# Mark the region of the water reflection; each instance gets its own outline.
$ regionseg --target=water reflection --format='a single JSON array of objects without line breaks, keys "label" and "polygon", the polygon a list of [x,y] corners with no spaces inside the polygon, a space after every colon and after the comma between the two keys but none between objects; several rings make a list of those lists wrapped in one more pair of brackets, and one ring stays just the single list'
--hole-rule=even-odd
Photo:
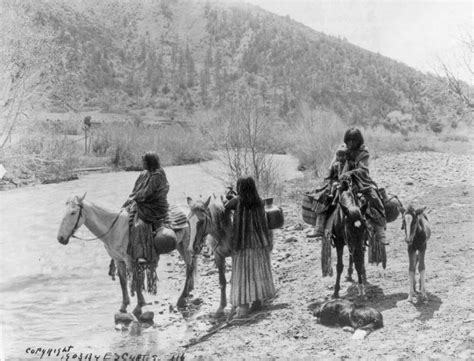
[{"label": "water reflection", "polygon": [[[190,317],[186,320],[174,307],[185,278],[184,263],[173,253],[161,257],[158,272],[161,290],[157,296],[147,296],[147,301],[153,303],[151,308],[155,313],[155,326],[145,329],[134,326],[121,331],[114,330],[114,314],[120,306],[121,294],[118,280],[112,281],[108,275],[109,258],[100,240],[87,242],[73,239],[66,247],[59,244],[56,237],[65,202],[71,195],[87,193],[87,199],[111,209],[119,209],[131,190],[137,176],[137,172],[114,173],[86,175],[75,181],[17,189],[0,193],[0,242],[2,258],[0,265],[0,285],[4,352],[6,357],[25,358],[38,358],[25,352],[28,347],[56,348],[71,345],[75,352],[100,354],[108,352],[136,354],[169,354],[200,327]],[[218,162],[206,162],[205,164],[166,168],[171,187],[168,201],[174,204],[185,204],[187,194],[194,198],[224,191],[224,166]],[[281,176],[284,180],[296,176],[296,160],[280,155],[280,161],[284,163],[289,171]],[[83,238],[93,237],[84,226],[76,235]]]}]

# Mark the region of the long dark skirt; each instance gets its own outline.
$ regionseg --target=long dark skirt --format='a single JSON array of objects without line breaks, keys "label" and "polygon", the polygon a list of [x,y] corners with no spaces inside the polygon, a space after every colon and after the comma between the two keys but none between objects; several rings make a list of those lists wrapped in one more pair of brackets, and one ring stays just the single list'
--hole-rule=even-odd
[{"label": "long dark skirt", "polygon": [[254,249],[248,249],[240,250],[233,254],[232,259],[231,301],[233,306],[237,306],[251,303],[258,300],[262,301],[271,298],[275,295],[275,289],[272,275],[270,250],[267,248],[256,248]]}]

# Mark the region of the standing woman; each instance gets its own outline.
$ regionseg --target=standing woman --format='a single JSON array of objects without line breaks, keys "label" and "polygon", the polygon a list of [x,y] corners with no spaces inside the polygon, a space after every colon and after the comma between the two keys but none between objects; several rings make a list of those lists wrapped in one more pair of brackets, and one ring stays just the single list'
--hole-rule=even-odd
[{"label": "standing woman", "polygon": [[263,202],[259,196],[254,179],[250,177],[241,177],[237,182],[237,196],[228,201],[225,207],[229,210],[234,209],[232,241],[231,245],[232,253],[231,304],[237,308],[237,316],[243,316],[249,313],[251,304],[253,310],[258,309],[264,300],[273,297],[275,293],[271,267],[270,253],[273,247],[273,238],[268,226]]}]

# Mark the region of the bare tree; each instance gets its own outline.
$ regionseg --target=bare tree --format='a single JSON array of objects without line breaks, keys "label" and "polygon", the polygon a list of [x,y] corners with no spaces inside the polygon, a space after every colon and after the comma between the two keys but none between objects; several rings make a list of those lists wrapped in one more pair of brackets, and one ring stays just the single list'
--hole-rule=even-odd
[{"label": "bare tree", "polygon": [[237,96],[233,102],[227,105],[221,115],[220,123],[222,124],[225,154],[226,160],[232,179],[236,179],[244,175],[248,175],[253,176],[262,195],[267,196],[279,191],[279,185],[280,183],[277,166],[273,161],[273,156],[269,152],[267,137],[269,127],[271,126],[270,121],[260,105],[258,96],[254,96],[247,91],[243,91]]},{"label": "bare tree", "polygon": [[[448,84],[449,90],[455,95],[470,109],[474,109],[474,96],[472,86],[461,80],[459,74],[455,71],[453,66],[448,65],[446,61],[440,60],[440,64],[443,75],[446,77]],[[471,81],[474,81],[474,69],[473,65],[474,57],[474,38],[472,33],[468,32],[464,35],[463,35],[460,41],[462,48],[461,54],[457,57],[459,66],[471,79]]]},{"label": "bare tree", "polygon": [[32,11],[32,6],[43,6],[34,2],[27,1],[19,2],[11,0],[2,0],[0,4],[0,82],[1,86],[0,91],[0,149],[4,147],[11,138],[12,132],[20,119],[28,117],[28,109],[34,96],[38,101],[46,95],[39,91],[46,85],[48,72],[52,69],[60,57],[60,53],[54,40],[54,33],[47,27],[42,24],[37,12]]}]

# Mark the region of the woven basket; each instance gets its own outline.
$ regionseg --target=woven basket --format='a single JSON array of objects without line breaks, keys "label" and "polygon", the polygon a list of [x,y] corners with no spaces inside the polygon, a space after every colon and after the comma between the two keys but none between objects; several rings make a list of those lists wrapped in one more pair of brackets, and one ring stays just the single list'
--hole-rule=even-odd
[{"label": "woven basket", "polygon": [[313,210],[313,204],[314,198],[311,194],[307,193],[303,193],[302,206],[302,217],[304,222],[306,223],[314,226],[316,223],[316,214]]}]

